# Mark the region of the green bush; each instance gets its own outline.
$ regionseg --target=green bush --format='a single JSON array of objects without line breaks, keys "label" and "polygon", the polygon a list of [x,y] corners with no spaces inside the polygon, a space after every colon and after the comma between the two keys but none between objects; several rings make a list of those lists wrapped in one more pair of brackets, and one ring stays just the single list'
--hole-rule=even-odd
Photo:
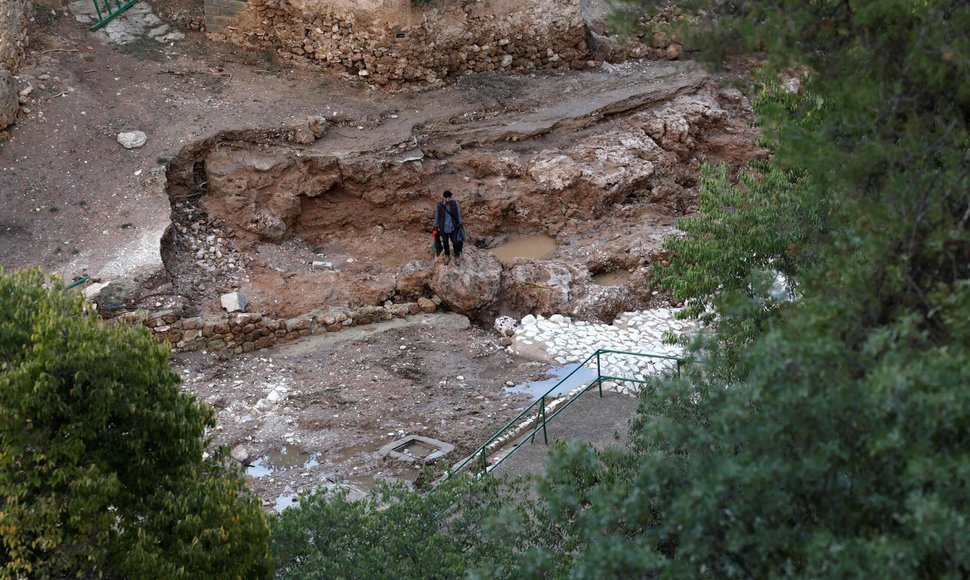
[{"label": "green bush", "polygon": [[[628,452],[619,459],[578,446],[554,460],[542,488],[554,521],[574,520],[579,544],[567,573],[575,577],[688,577],[965,578],[970,573],[970,247],[970,62],[964,57],[970,50],[970,6],[965,2],[740,0],[707,2],[696,44],[762,57],[761,80],[770,87],[774,72],[804,71],[801,92],[782,99],[772,90],[758,104],[759,120],[776,155],[735,182],[725,172],[706,174],[701,216],[683,221],[686,237],[668,244],[675,255],[663,281],[690,306],[688,313],[712,322],[713,338],[697,345],[696,356],[706,362],[677,380],[660,381],[645,391]],[[771,302],[762,274],[768,269],[785,272],[794,300]]]},{"label": "green bush", "polygon": [[558,528],[540,528],[537,523],[548,519],[537,516],[534,503],[520,501],[526,492],[523,482],[509,482],[490,478],[479,483],[457,478],[430,494],[418,494],[401,485],[382,484],[364,500],[350,501],[345,492],[320,491],[303,499],[298,507],[284,510],[273,526],[272,549],[279,579],[339,578],[400,579],[481,577],[488,578],[516,576],[521,564],[550,533],[559,532]]},{"label": "green bush", "polygon": [[221,453],[204,461],[205,429],[214,425],[212,410],[179,391],[179,378],[168,366],[168,349],[153,342],[146,328],[107,325],[86,309],[81,298],[37,272],[7,274],[0,270],[0,568],[6,577],[257,578],[269,574],[268,523],[240,476]]}]

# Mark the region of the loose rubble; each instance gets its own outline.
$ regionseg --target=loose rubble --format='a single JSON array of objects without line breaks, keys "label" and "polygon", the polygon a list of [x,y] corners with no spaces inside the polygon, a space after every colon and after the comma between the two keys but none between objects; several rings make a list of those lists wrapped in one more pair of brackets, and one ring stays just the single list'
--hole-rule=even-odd
[{"label": "loose rubble", "polygon": [[[599,366],[602,375],[641,379],[646,376],[665,374],[677,369],[677,358],[684,354],[683,348],[670,340],[692,332],[696,327],[694,323],[677,319],[678,308],[658,308],[640,312],[627,312],[618,317],[612,325],[576,320],[566,316],[554,315],[548,317],[528,315],[514,329],[509,351],[517,355],[560,365],[579,363],[598,350],[612,350],[618,353],[606,353],[586,364],[590,369]],[[625,394],[639,393],[640,384],[620,381],[604,382],[604,388]],[[496,320],[496,328],[501,327],[504,335],[510,327],[509,319]],[[663,358],[632,356],[629,352],[656,355]]]}]

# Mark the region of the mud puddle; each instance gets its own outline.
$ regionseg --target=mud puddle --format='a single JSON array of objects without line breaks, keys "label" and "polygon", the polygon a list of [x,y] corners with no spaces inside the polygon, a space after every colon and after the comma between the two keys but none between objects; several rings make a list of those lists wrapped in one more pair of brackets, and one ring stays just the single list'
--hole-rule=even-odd
[{"label": "mud puddle", "polygon": [[264,477],[278,472],[293,469],[309,469],[319,465],[318,453],[311,453],[294,446],[284,446],[277,449],[272,450],[252,461],[246,468],[246,474],[251,477],[256,478]]},{"label": "mud puddle", "polygon": [[597,378],[596,370],[576,364],[559,367],[554,367],[548,371],[554,377],[547,379],[529,382],[506,388],[506,392],[516,394],[520,393],[529,395],[535,400],[548,393],[549,397],[563,395],[581,386],[587,385]]},{"label": "mud puddle", "polygon": [[502,262],[507,262],[515,258],[538,259],[542,259],[548,257],[557,250],[558,246],[554,238],[544,234],[536,235],[513,239],[506,243],[488,250]]}]

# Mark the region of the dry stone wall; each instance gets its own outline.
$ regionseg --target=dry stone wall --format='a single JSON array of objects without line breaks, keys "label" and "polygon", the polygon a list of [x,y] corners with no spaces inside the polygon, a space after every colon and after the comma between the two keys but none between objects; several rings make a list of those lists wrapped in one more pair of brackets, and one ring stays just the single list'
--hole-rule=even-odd
[{"label": "dry stone wall", "polygon": [[315,312],[288,319],[277,319],[257,313],[237,313],[218,316],[182,318],[173,310],[164,310],[151,313],[141,310],[126,313],[113,319],[116,323],[129,324],[142,324],[151,330],[156,341],[169,343],[175,352],[186,352],[203,350],[224,355],[241,354],[267,348],[313,334],[341,331],[349,327],[366,325],[425,312],[434,312],[442,302],[438,297],[431,299],[422,298],[417,302],[363,307],[356,309],[335,308],[322,312]]},{"label": "dry stone wall", "polygon": [[13,75],[23,58],[28,39],[27,32],[27,26],[32,14],[32,4],[27,0],[1,0],[0,5],[0,130],[4,129],[15,122],[19,109],[18,86]]},{"label": "dry stone wall", "polygon": [[[603,35],[593,30],[580,9],[579,0],[494,0],[479,2],[439,2],[413,4],[410,0],[358,2],[310,0],[251,0],[223,31],[228,40],[245,46],[273,48],[284,57],[317,63],[389,88],[416,83],[433,85],[465,74],[495,71],[520,73],[542,68],[584,68],[600,65],[605,59],[641,56],[664,58],[665,52],[637,42],[618,51],[604,45]],[[222,18],[235,0],[206,0],[226,5],[214,8]]]},{"label": "dry stone wall", "polygon": [[244,10],[247,6],[246,0],[204,0],[204,13],[205,31],[217,33],[222,31],[230,23],[231,19]]},{"label": "dry stone wall", "polygon": [[27,34],[27,25],[32,13],[32,3],[28,0],[3,0],[0,4],[0,67],[11,72],[15,72],[23,58],[28,39]]}]

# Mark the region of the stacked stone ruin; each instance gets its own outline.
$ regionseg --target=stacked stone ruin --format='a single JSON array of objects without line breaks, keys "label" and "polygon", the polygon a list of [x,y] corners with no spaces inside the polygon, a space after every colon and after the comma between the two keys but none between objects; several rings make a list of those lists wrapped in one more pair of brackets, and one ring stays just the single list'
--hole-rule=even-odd
[{"label": "stacked stone ruin", "polygon": [[140,324],[149,328],[157,341],[169,344],[174,352],[206,351],[224,355],[241,354],[267,348],[313,334],[338,332],[351,327],[367,325],[437,310],[441,303],[441,298],[421,299],[417,302],[348,308],[335,308],[286,319],[278,319],[251,312],[230,313],[217,316],[182,318],[172,309],[153,312],[138,310],[125,313],[111,320],[120,324]]},{"label": "stacked stone ruin", "polygon": [[608,38],[593,31],[574,0],[528,0],[501,11],[495,9],[495,2],[445,2],[428,5],[388,0],[379,7],[367,9],[338,2],[283,0],[206,0],[207,31],[221,33],[232,42],[250,47],[274,50],[284,57],[320,65],[391,88],[412,84],[435,84],[469,74],[488,72],[525,73],[539,69],[582,69],[631,58],[672,59],[680,56],[680,47],[668,36],[656,36],[646,45],[635,39],[622,45],[598,40]]},{"label": "stacked stone ruin", "polygon": [[15,122],[19,107],[19,88],[13,75],[16,71],[24,56],[28,40],[27,25],[32,13],[32,3],[28,0],[3,0],[0,4],[0,131]]}]

